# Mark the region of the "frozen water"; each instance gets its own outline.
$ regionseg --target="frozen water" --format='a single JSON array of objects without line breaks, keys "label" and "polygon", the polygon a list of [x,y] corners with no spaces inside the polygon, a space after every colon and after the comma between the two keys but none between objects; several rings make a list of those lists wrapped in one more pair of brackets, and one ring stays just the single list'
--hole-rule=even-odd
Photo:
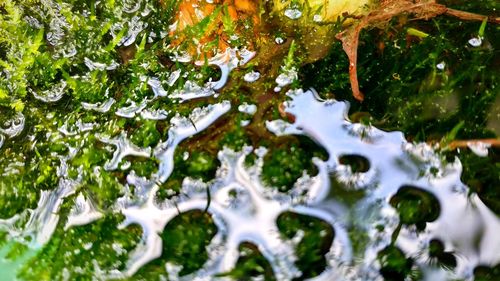
[{"label": "frozen water", "polygon": [[301,17],[303,12],[296,8],[287,8],[284,12],[285,16],[293,20],[295,20]]},{"label": "frozen water", "polygon": [[39,92],[35,91],[28,87],[28,91],[32,93],[35,98],[41,101],[48,103],[52,102],[56,102],[60,100],[63,97],[66,86],[66,84],[65,80],[61,80],[60,82],[51,87],[51,89],[40,91]]},{"label": "frozen water", "polygon": [[251,83],[257,81],[260,77],[260,73],[255,71],[251,71],[247,73],[243,76],[244,81]]},{"label": "frozen water", "polygon": [[[254,57],[256,53],[245,48],[241,50],[234,48],[226,48],[225,52],[220,53],[213,57],[208,60],[208,65],[215,65],[219,67],[221,72],[221,77],[219,81],[209,82],[209,85],[212,89],[217,90],[221,89],[227,82],[230,72],[237,67],[245,64]],[[206,62],[200,61],[196,62],[197,65],[202,65]]]},{"label": "frozen water", "polygon": [[25,122],[25,118],[23,114],[19,112],[17,112],[13,117],[12,119],[8,120],[2,125],[0,125],[0,134],[6,135],[10,138],[12,138],[18,136],[24,129]]}]

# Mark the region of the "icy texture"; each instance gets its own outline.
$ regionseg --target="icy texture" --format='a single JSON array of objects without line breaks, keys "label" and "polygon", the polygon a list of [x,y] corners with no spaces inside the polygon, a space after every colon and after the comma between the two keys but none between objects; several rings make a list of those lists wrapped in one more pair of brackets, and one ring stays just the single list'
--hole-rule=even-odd
[{"label": "icy texture", "polygon": [[253,104],[244,103],[238,106],[238,110],[243,113],[245,113],[251,115],[255,114],[255,113],[257,110],[257,106]]},{"label": "icy texture", "polygon": [[0,228],[8,233],[10,237],[20,242],[30,244],[35,247],[41,246],[49,241],[59,221],[59,210],[64,198],[73,195],[81,180],[80,178],[74,179],[68,179],[67,162],[76,155],[78,149],[69,148],[68,156],[60,157],[60,165],[57,169],[57,174],[59,178],[58,186],[53,190],[42,190],[40,196],[36,209],[27,209],[23,212],[8,219],[0,219]]},{"label": "icy texture", "polygon": [[18,136],[24,129],[25,122],[25,118],[23,114],[18,112],[14,115],[12,119],[8,120],[2,125],[0,125],[0,134],[4,134],[10,138]]},{"label": "icy texture", "polygon": [[84,225],[94,221],[104,216],[97,210],[93,202],[89,199],[85,197],[80,193],[75,200],[75,204],[70,213],[67,221],[65,225],[65,230],[73,226]]},{"label": "icy texture", "polygon": [[[220,53],[213,57],[208,60],[208,65],[215,65],[219,67],[221,71],[221,77],[219,81],[211,82],[208,83],[210,87],[215,90],[219,90],[226,84],[229,77],[230,72],[237,67],[245,64],[254,57],[256,53],[245,49],[239,50],[235,48],[227,48],[224,53]],[[202,65],[206,62],[200,61],[195,63],[198,65]]]},{"label": "icy texture", "polygon": [[134,117],[144,109],[146,108],[147,104],[147,100],[140,102],[139,103],[134,101],[129,100],[126,102],[130,104],[131,105],[124,107],[120,108],[114,113],[117,115],[121,117],[128,118],[132,118]]},{"label": "icy texture", "polygon": [[[240,256],[238,248],[242,242],[250,242],[256,245],[270,264],[278,280],[291,280],[303,275],[295,264],[297,257],[295,249],[303,234],[300,230],[293,239],[287,240],[280,234],[276,221],[281,213],[292,212],[321,219],[333,228],[335,237],[326,256],[327,266],[322,273],[310,280],[382,280],[377,253],[391,244],[393,232],[400,226],[398,213],[390,204],[391,198],[404,186],[415,186],[433,195],[440,204],[439,218],[426,224],[424,231],[418,232],[414,226],[402,225],[395,244],[420,267],[428,280],[471,279],[474,266],[485,264],[498,264],[500,260],[500,221],[460,180],[462,166],[459,161],[447,162],[428,144],[415,144],[407,142],[401,132],[384,132],[374,127],[350,122],[347,118],[348,103],[332,100],[320,101],[315,91],[291,90],[287,94],[291,99],[284,104],[284,110],[295,117],[293,125],[283,120],[267,121],[266,127],[276,135],[299,134],[306,135],[325,148],[328,153],[328,160],[312,159],[319,173],[314,176],[304,173],[286,194],[263,185],[261,177],[266,148],[245,147],[239,152],[225,148],[217,153],[221,164],[214,179],[207,183],[187,177],[183,182],[180,194],[162,201],[156,195],[160,185],[166,182],[174,168],[174,152],[182,141],[204,130],[229,111],[231,106],[228,101],[194,109],[189,116],[174,115],[171,119],[167,139],[160,142],[154,149],[138,147],[131,143],[125,132],[111,138],[100,135],[99,140],[114,147],[113,157],[103,166],[107,170],[117,170],[125,156],[154,157],[159,161],[158,171],[149,177],[139,177],[133,170],[127,174],[124,195],[117,200],[111,211],[125,216],[121,229],[133,224],[139,225],[143,231],[142,241],[129,254],[125,269],[96,270],[97,279],[127,278],[136,273],[141,267],[162,255],[162,240],[160,235],[166,225],[180,213],[192,210],[207,210],[219,230],[207,247],[209,258],[201,269],[186,276],[179,276],[180,266],[168,263],[165,267],[171,280],[228,280],[215,275],[232,270]],[[60,157],[61,163],[58,169],[59,183],[55,190],[41,192],[37,208],[23,212],[9,219],[0,220],[0,227],[15,239],[38,245],[46,243],[54,231],[59,219],[58,211],[64,199],[78,191],[80,179],[68,178],[67,163],[79,150],[71,147],[69,155]],[[80,193],[64,227],[69,228],[90,223],[104,216],[95,208],[92,198]],[[453,271],[429,265],[429,244],[434,238],[442,241],[447,252],[453,252],[458,263]],[[330,193],[331,175],[346,188],[364,190],[366,196],[353,206],[347,206]],[[354,225],[368,236],[369,240],[362,253],[354,253],[348,234]],[[351,166],[342,164],[339,158],[354,155],[367,159],[370,167],[364,172],[353,172]],[[77,123],[72,127],[65,123],[58,131],[69,136],[94,129],[91,124]],[[166,118],[167,113],[143,108],[128,111],[146,118]],[[243,104],[237,109],[252,115],[256,109],[255,105]],[[253,152],[256,159],[252,166],[245,165],[245,158]],[[20,129],[2,129],[1,135],[12,136]],[[158,86],[154,80],[149,80],[151,88]],[[185,154],[184,161],[189,161],[189,154]],[[118,243],[114,248],[124,251]],[[98,175],[100,168],[96,167],[94,171]]]},{"label": "icy texture", "polygon": [[56,102],[60,100],[63,97],[65,88],[66,88],[66,82],[62,79],[59,83],[54,85],[51,89],[38,92],[33,90],[30,88],[28,88],[28,91],[32,93],[35,98],[41,101],[48,103],[52,102]]},{"label": "icy texture", "polygon": [[105,170],[113,170],[117,169],[122,159],[129,155],[134,156],[146,157],[150,157],[151,153],[151,147],[145,148],[141,148],[133,144],[127,137],[125,132],[123,132],[118,136],[111,139],[104,136],[99,136],[100,141],[114,146],[117,148],[113,154],[113,158],[104,165]]},{"label": "icy texture", "polygon": [[468,142],[467,145],[468,148],[471,149],[472,152],[481,157],[487,157],[488,155],[488,150],[491,146],[491,144],[478,141],[474,142]]},{"label": "icy texture", "polygon": [[102,103],[96,103],[94,104],[82,102],[82,107],[87,110],[93,110],[99,112],[104,113],[108,112],[111,108],[112,105],[116,102],[115,99],[111,98]]},{"label": "icy texture", "polygon": [[209,87],[202,87],[197,84],[196,83],[191,81],[187,81],[182,89],[174,90],[174,91],[170,96],[170,97],[175,99],[179,99],[183,101],[199,98],[211,96],[215,94],[215,92]]},{"label": "icy texture", "polygon": [[[364,279],[378,272],[377,252],[390,244],[391,236],[398,223],[397,213],[389,204],[390,198],[403,186],[416,186],[434,195],[440,203],[441,212],[437,220],[427,223],[426,229],[420,233],[411,227],[403,226],[395,244],[408,255],[415,258],[421,268],[430,270],[427,265],[429,240],[441,239],[447,251],[455,252],[457,259],[457,266],[454,272],[441,272],[444,279],[459,278],[470,278],[474,267],[480,264],[497,264],[500,260],[500,239],[494,235],[500,231],[500,221],[493,212],[486,207],[476,195],[468,196],[468,189],[460,180],[462,168],[457,158],[453,163],[446,163],[428,144],[416,144],[408,143],[400,132],[383,132],[373,127],[350,123],[346,118],[348,107],[346,103],[330,100],[323,102],[318,101],[312,91],[297,90],[288,92],[292,100],[286,103],[286,111],[295,116],[295,124],[276,126],[275,122],[268,122],[268,128],[280,127],[276,134],[299,133],[307,135],[323,146],[329,154],[329,158],[325,163],[327,172],[336,174],[340,180],[352,187],[369,191],[366,197],[359,205],[361,209],[372,206],[379,211],[379,217],[365,223],[364,227],[370,236],[371,244],[366,248],[363,263],[355,267],[357,272],[351,277]],[[349,167],[339,163],[339,156],[352,154],[367,157],[371,168],[365,173],[352,173]],[[381,233],[376,230],[376,224],[386,225],[385,230]],[[330,120],[327,122],[317,122],[317,120]]]},{"label": "icy texture", "polygon": [[256,81],[260,78],[260,73],[255,71],[251,71],[251,72],[246,73],[243,78],[246,82],[252,83]]}]

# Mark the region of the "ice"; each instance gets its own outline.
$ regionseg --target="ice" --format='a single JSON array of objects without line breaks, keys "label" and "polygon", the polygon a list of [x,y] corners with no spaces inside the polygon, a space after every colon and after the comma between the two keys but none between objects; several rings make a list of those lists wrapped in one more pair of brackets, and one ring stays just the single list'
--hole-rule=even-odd
[{"label": "ice", "polygon": [[126,133],[122,132],[117,136],[113,138],[109,138],[105,136],[99,135],[98,138],[101,142],[115,146],[116,149],[111,160],[107,161],[104,166],[105,170],[115,170],[118,168],[119,164],[123,158],[130,155],[131,156],[146,157],[146,158],[150,157],[151,153],[151,148],[141,148],[132,143],[127,137]]}]

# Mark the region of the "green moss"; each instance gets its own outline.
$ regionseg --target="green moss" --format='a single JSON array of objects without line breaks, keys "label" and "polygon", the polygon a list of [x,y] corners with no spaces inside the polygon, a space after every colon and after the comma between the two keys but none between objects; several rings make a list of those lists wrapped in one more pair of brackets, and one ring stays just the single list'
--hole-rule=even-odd
[{"label": "green moss", "polygon": [[161,234],[163,242],[163,248],[162,259],[182,266],[182,270],[180,271],[180,275],[188,274],[202,267],[208,257],[206,247],[215,235],[217,231],[212,219],[208,214],[200,211],[190,211],[190,212],[179,215],[169,222]]},{"label": "green moss", "polygon": [[150,121],[146,120],[131,134],[130,138],[132,142],[141,147],[154,147],[159,142],[161,137],[160,134],[156,128],[156,121]]},{"label": "green moss", "polygon": [[380,272],[386,281],[404,281],[407,276],[411,274],[413,262],[412,258],[406,258],[403,252],[398,248],[394,246],[388,246],[382,250],[377,254],[377,258],[380,263],[381,267]]},{"label": "green moss", "polygon": [[304,171],[307,171],[309,175],[315,175],[317,172],[316,168],[312,162],[312,157],[319,157],[325,159],[326,152],[312,141],[301,138],[299,143],[296,139],[284,137],[283,140],[277,140],[278,146],[276,147],[270,147],[270,149],[264,158],[264,163],[262,173],[262,178],[267,185],[275,187],[284,192],[292,188],[297,179],[302,176]]},{"label": "green moss", "polygon": [[300,280],[317,276],[324,271],[326,264],[326,259],[324,255],[328,252],[334,238],[334,231],[330,225],[324,221],[313,217],[291,213],[283,213],[278,217],[277,224],[280,231],[287,239],[291,239],[297,234],[298,230],[303,232],[303,236],[296,248],[296,254],[299,259],[295,262],[297,266],[302,273]]},{"label": "green moss", "polygon": [[24,280],[61,280],[66,274],[70,279],[77,280],[90,280],[98,271],[97,265],[102,270],[117,268],[124,268],[127,257],[127,253],[136,246],[140,239],[141,235],[140,227],[132,226],[128,227],[125,231],[118,231],[116,228],[121,220],[118,216],[108,216],[86,226],[73,227],[68,230],[64,230],[60,224],[51,240],[42,248],[40,252],[23,267],[19,275]]},{"label": "green moss", "polygon": [[213,156],[206,152],[193,152],[190,157],[188,163],[187,172],[189,176],[196,178],[200,178],[206,181],[215,178],[215,172],[218,166],[217,163],[218,162]]},{"label": "green moss", "polygon": [[390,200],[390,204],[399,212],[400,223],[408,225],[416,225],[417,229],[424,230],[427,222],[431,222],[437,219],[440,213],[440,205],[438,200],[431,193],[419,188],[411,186],[403,186],[398,191]]},{"label": "green moss", "polygon": [[258,247],[251,243],[247,242],[242,242],[239,247],[240,256],[234,269],[229,272],[217,275],[220,276],[227,276],[232,278],[236,280],[248,280],[252,277],[257,278],[262,278],[266,281],[272,281],[276,280],[272,268],[267,260],[258,249]]},{"label": "green moss", "polygon": [[463,165],[463,171],[460,179],[469,187],[471,192],[477,193],[483,202],[492,210],[497,214],[500,214],[500,203],[498,199],[500,196],[498,188],[500,185],[500,150],[497,148],[490,148],[488,157],[481,157],[468,150],[464,150],[457,154]]},{"label": "green moss", "polygon": [[[305,87],[314,87],[323,97],[331,93],[338,99],[351,101],[351,112],[369,112],[374,119],[373,123],[379,127],[391,130],[402,130],[412,139],[419,141],[438,140],[457,124],[464,120],[464,126],[457,138],[482,138],[491,137],[495,134],[486,128],[488,113],[498,93],[498,69],[494,61],[498,61],[498,55],[490,46],[497,45],[499,29],[492,25],[487,25],[483,45],[477,49],[467,45],[468,40],[477,35],[480,23],[474,22],[464,22],[450,17],[438,17],[430,21],[419,21],[404,25],[395,20],[384,30],[373,29],[362,32],[358,52],[358,74],[361,89],[365,96],[364,102],[360,103],[352,98],[348,74],[348,60],[342,49],[340,42],[335,43],[326,58],[315,63],[306,65],[300,69],[301,81]],[[410,27],[424,31],[430,35],[425,38],[408,36],[404,30]],[[436,67],[441,62],[445,62],[443,71]],[[484,6],[483,2],[469,5]]]}]

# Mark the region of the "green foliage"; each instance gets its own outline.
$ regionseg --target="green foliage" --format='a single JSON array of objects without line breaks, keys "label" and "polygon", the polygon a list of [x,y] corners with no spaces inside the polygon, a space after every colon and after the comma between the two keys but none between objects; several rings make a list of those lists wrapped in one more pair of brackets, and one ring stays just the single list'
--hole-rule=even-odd
[{"label": "green foliage", "polygon": [[255,245],[248,242],[243,242],[239,247],[240,256],[234,269],[229,272],[218,275],[221,276],[228,276],[236,280],[246,280],[252,277],[263,277],[263,280],[268,281],[272,281],[276,280],[269,262],[262,254]]},{"label": "green foliage", "polygon": [[322,273],[326,265],[326,259],[324,255],[328,252],[334,238],[334,231],[328,223],[319,219],[303,215],[292,213],[282,213],[277,220],[278,227],[283,234],[287,239],[291,239],[296,235],[298,231],[303,231],[303,237],[298,245],[296,249],[296,254],[298,258],[296,265],[302,273],[301,279],[314,277]]},{"label": "green foliage", "polygon": [[413,261],[411,258],[406,258],[403,252],[398,248],[394,246],[388,246],[382,250],[377,254],[377,258],[380,263],[381,267],[380,272],[386,281],[403,281],[411,272]]},{"label": "green foliage", "polygon": [[312,157],[317,156],[315,157],[325,158],[326,152],[316,144],[310,140],[302,139],[299,144],[296,140],[292,140],[284,138],[283,141],[278,141],[277,147],[271,147],[269,151],[264,158],[264,162],[262,174],[262,179],[267,185],[275,187],[284,192],[292,188],[297,179],[302,176],[304,171],[307,171],[309,175],[314,175],[317,173],[316,168],[312,162]]},{"label": "green foliage", "polygon": [[24,280],[62,280],[66,274],[70,279],[77,280],[90,280],[99,270],[103,270],[117,268],[123,268],[127,259],[127,253],[136,246],[140,239],[141,235],[140,227],[134,226],[127,227],[125,231],[108,231],[117,227],[121,219],[116,216],[107,216],[91,224],[83,226],[73,227],[65,231],[60,223],[53,237],[45,247],[33,258],[26,264],[19,276]]},{"label": "green foliage", "polygon": [[469,187],[471,192],[477,193],[483,202],[498,215],[500,212],[500,203],[498,199],[500,195],[498,188],[500,185],[500,152],[498,148],[490,148],[488,157],[481,157],[470,151],[462,151],[457,155],[461,161],[463,166],[463,171],[460,179]]},{"label": "green foliage", "polygon": [[[498,94],[497,88],[499,73],[495,62],[499,60],[493,46],[498,46],[499,29],[492,25],[486,25],[483,42],[480,47],[474,48],[467,43],[470,38],[477,36],[480,23],[474,22],[464,22],[450,17],[438,17],[430,21],[418,21],[404,26],[394,19],[385,30],[373,29],[362,32],[358,52],[358,73],[361,90],[366,96],[362,104],[352,98],[348,74],[348,60],[342,49],[340,42],[335,43],[326,58],[315,63],[304,66],[300,71],[300,76],[306,87],[315,87],[324,97],[331,93],[338,99],[350,101],[352,105],[351,112],[369,112],[374,119],[371,123],[388,130],[401,130],[409,137],[417,141],[438,140],[459,123],[463,121],[463,127],[455,137],[462,139],[485,138],[496,135],[487,126],[489,112]],[[403,28],[412,28],[430,34],[424,38],[407,35]],[[470,5],[483,6],[483,3],[470,3]]]},{"label": "green foliage", "polygon": [[398,191],[390,200],[390,204],[399,212],[400,223],[408,225],[416,225],[417,229],[421,230],[425,229],[426,222],[431,222],[437,219],[440,213],[440,205],[438,200],[431,193],[419,188],[411,186],[403,186]]},{"label": "green foliage", "polygon": [[206,213],[199,211],[192,211],[177,216],[171,221],[167,225],[162,233],[163,247],[162,260],[170,261],[183,266],[180,275],[188,274],[202,267],[208,256],[206,247],[218,231],[211,217]]}]

